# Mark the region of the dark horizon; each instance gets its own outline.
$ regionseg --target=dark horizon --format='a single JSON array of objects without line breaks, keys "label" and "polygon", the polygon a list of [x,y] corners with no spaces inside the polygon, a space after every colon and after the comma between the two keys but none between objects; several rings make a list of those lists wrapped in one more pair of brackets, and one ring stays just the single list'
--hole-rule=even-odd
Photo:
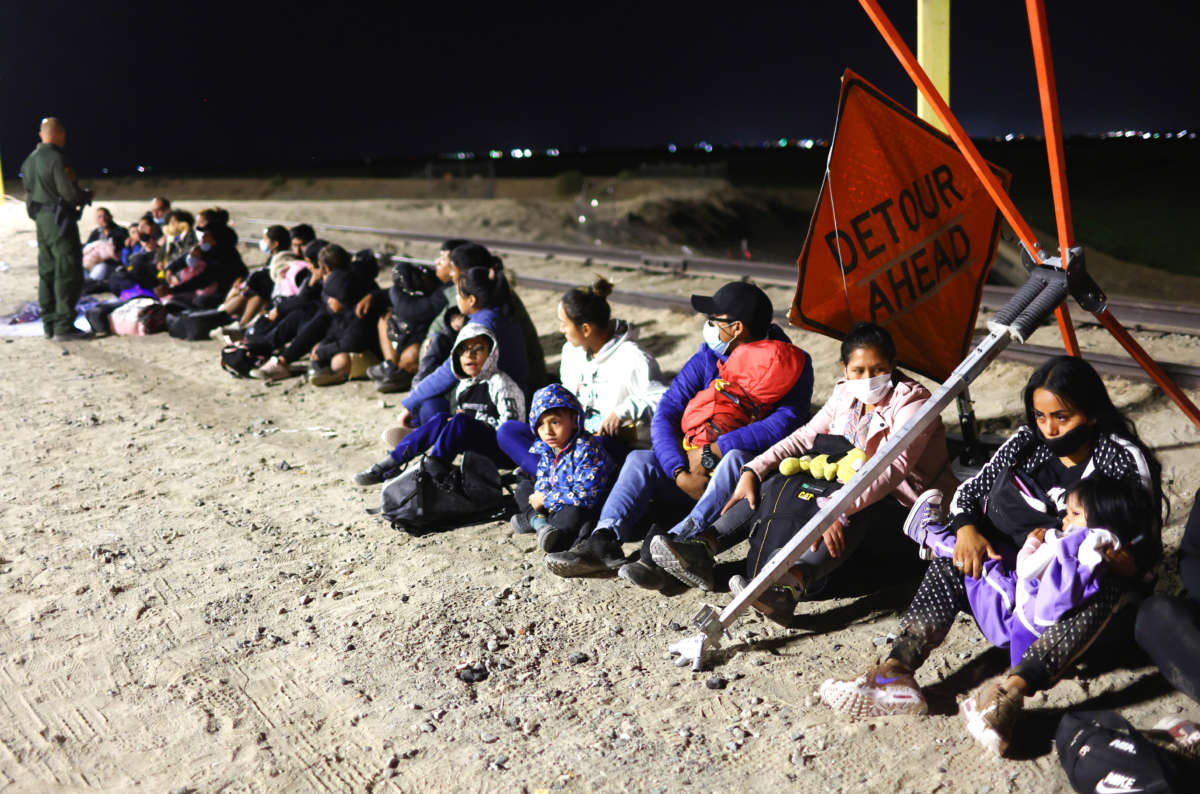
[{"label": "dark horizon", "polygon": [[[832,136],[840,75],[848,66],[911,109],[916,91],[857,3],[788,6],[734,16],[727,5],[693,4],[687,14],[629,3],[567,9],[536,3],[517,9],[475,2],[456,5],[453,19],[437,8],[317,1],[312,9],[277,2],[168,6],[138,2],[98,11],[57,0],[9,8],[0,38],[9,66],[0,75],[5,102],[0,130],[0,159],[10,180],[36,141],[36,125],[43,115],[59,115],[69,128],[67,149],[81,175],[132,174],[137,164],[170,174],[282,170],[422,160],[439,153],[496,149],[655,150],[674,142],[681,151],[704,139],[714,144]],[[1125,5],[1062,0],[1047,4],[1064,129],[1069,135],[1123,129],[1170,131],[1195,127],[1197,75],[1190,62],[1191,30],[1166,3],[1145,2],[1131,15]],[[952,9],[952,106],[969,133],[981,139],[1011,133],[1042,134],[1024,4],[957,4]],[[915,0],[882,3],[910,45],[915,45]]]}]

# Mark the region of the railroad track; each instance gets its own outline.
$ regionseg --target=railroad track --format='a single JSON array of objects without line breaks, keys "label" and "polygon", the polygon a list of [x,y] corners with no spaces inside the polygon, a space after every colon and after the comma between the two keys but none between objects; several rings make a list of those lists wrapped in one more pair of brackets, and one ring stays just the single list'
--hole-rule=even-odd
[{"label": "railroad track", "polygon": [[[630,249],[604,248],[471,237],[495,252],[627,267],[650,272],[708,275],[730,278],[750,278],[760,283],[793,287],[797,281],[795,264],[689,256],[683,257],[652,254]],[[1162,303],[1123,297],[1110,297],[1109,305],[1115,315],[1128,327],[1200,336],[1200,307],[1179,303]],[[650,308],[660,307],[692,312],[688,297],[632,290],[614,290],[610,297],[613,302]],[[1128,357],[1086,352],[1082,355],[1102,374],[1144,381],[1150,377]],[[314,227],[327,230],[395,237],[415,242],[440,244],[447,235],[360,226],[313,223]],[[1026,344],[1014,344],[1000,356],[1008,360],[1037,364],[1062,351],[1056,348]],[[1184,388],[1200,388],[1200,365],[1160,361],[1161,366]],[[517,274],[516,283],[530,288],[562,291],[578,285],[573,282]],[[1015,287],[988,285],[983,288],[982,307],[993,310],[1002,306],[1015,291]],[[1095,317],[1074,306],[1071,314],[1076,322],[1096,324]],[[248,218],[249,223],[295,225],[290,221]],[[777,312],[775,316],[786,324],[787,312]]]}]

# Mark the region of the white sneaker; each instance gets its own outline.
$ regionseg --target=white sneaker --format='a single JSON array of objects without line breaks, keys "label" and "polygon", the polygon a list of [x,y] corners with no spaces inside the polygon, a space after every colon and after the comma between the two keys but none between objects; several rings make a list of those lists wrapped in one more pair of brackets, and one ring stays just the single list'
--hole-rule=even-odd
[{"label": "white sneaker", "polygon": [[864,674],[852,680],[839,680],[829,679],[822,683],[819,690],[820,698],[832,709],[857,719],[896,715],[922,715],[927,713],[928,708],[926,700],[914,678],[907,673],[897,673],[892,676],[885,676],[880,666],[873,666]]},{"label": "white sneaker", "polygon": [[960,712],[966,721],[968,732],[983,746],[996,756],[1003,756],[1009,745],[1014,724],[1021,711],[1024,699],[1020,692],[1007,689],[995,682],[983,687],[979,692],[963,701],[960,707]]},{"label": "white sneaker", "polygon": [[285,379],[291,376],[289,365],[284,360],[277,356],[268,360],[263,366],[251,370],[249,374],[252,378],[262,379],[270,381],[275,381]]}]

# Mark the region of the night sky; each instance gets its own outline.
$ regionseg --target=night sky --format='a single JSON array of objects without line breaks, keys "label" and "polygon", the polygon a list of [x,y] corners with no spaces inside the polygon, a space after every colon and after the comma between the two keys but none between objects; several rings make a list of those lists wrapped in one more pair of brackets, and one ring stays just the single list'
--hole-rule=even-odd
[{"label": "night sky", "polygon": [[[746,142],[782,137],[829,137],[842,69],[850,67],[911,107],[915,91],[857,2],[715,3],[411,3],[304,2],[92,3],[35,0],[5,4],[0,31],[0,158],[10,179],[35,141],[40,117],[58,114],[69,127],[68,150],[83,176],[105,167],[124,174],[143,162],[159,172],[288,167],[416,156],[435,152],[520,147],[596,148]],[[1180,3],[1047,0],[1064,126],[1069,133],[1124,128],[1172,130],[1200,125],[1197,109],[1196,25],[1185,21]],[[971,135],[1041,131],[1024,2],[958,2],[952,7],[952,105]],[[915,0],[889,0],[882,5],[915,48]]]}]

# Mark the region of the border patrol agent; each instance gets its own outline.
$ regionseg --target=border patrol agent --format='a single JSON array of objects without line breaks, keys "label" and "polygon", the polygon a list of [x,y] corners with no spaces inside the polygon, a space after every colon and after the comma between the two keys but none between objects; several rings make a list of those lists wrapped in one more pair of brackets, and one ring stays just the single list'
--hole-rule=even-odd
[{"label": "border patrol agent", "polygon": [[73,170],[68,164],[62,151],[66,138],[66,129],[58,119],[52,117],[42,120],[40,131],[41,142],[22,164],[27,213],[36,222],[38,250],[39,302],[45,336],[60,341],[70,341],[89,337],[74,328],[75,306],[81,294],[83,279],[81,245],[77,221],[83,206],[91,202],[91,191],[79,187]]}]

